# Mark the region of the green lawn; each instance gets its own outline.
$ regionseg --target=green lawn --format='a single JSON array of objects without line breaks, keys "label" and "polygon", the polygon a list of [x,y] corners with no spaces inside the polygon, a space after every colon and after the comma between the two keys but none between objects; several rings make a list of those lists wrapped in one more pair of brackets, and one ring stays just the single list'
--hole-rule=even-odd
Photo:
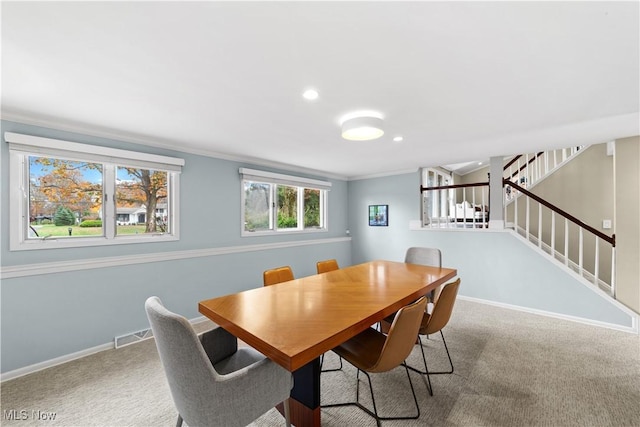
[{"label": "green lawn", "polygon": [[[72,236],[101,236],[103,232],[102,228],[96,227],[63,226],[57,226],[50,224],[46,225],[32,225],[40,237],[50,236],[53,237],[68,237],[69,233],[68,229],[71,228],[72,232],[71,233]],[[143,234],[145,231],[145,225],[119,225],[117,228],[117,235]]]}]

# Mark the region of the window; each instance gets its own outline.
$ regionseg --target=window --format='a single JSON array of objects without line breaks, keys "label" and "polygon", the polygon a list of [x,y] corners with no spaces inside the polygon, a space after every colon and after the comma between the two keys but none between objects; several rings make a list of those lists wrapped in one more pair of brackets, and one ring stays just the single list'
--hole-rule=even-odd
[{"label": "window", "polygon": [[174,158],[5,132],[5,140],[9,143],[10,163],[11,197],[10,201],[11,223],[10,250],[57,248],[155,241],[178,240],[178,200],[179,178],[184,160]]},{"label": "window", "polygon": [[326,231],[327,193],[331,186],[330,182],[241,168],[240,172],[242,184],[242,235],[270,234],[288,232],[299,232]]}]

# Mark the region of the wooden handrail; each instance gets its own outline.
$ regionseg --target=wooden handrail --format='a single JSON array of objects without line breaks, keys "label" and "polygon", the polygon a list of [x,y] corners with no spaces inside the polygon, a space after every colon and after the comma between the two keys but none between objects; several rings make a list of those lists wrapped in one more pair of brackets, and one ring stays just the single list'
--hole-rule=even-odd
[{"label": "wooden handrail", "polygon": [[516,156],[503,167],[503,171],[507,170],[507,169],[521,157],[523,156],[521,154]]},{"label": "wooden handrail", "polygon": [[428,187],[420,186],[420,192],[435,190],[443,190],[463,188],[469,187],[488,186],[490,182],[480,182],[478,183],[462,184],[442,186]]},{"label": "wooden handrail", "polygon": [[[512,178],[517,175],[523,170],[530,164],[532,163],[545,153],[543,152],[538,152],[535,156],[530,159],[529,160],[526,164],[522,165],[519,169],[510,176],[510,178]],[[523,155],[518,155],[502,169],[506,170],[508,166],[509,166],[515,162],[518,158],[522,156]]]},{"label": "wooden handrail", "polygon": [[546,207],[557,213],[580,227],[585,229],[615,247],[615,234],[609,236],[586,224],[570,214],[536,195],[505,178],[503,178],[503,185],[508,185],[512,187]]}]

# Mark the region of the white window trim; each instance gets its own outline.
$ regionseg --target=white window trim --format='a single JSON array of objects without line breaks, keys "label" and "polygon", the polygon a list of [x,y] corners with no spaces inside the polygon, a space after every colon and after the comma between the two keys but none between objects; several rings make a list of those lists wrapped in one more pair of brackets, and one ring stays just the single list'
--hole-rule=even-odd
[{"label": "white window trim", "polygon": [[[446,185],[454,185],[454,174],[451,172],[447,172],[434,168],[422,168],[421,173],[421,178],[422,186],[429,187],[428,178],[430,174],[436,177],[440,176],[448,179],[451,181]],[[428,220],[431,216],[426,207],[428,202],[428,197],[431,195],[425,192],[421,194],[421,216],[422,226],[428,228],[430,227]],[[441,211],[437,217],[443,217],[443,209],[448,210],[449,203],[451,200],[455,200],[455,190],[448,190],[448,193],[446,197],[447,201],[443,208],[442,199],[436,200],[439,206]],[[431,186],[439,186],[437,183]]]},{"label": "white window trim", "polygon": [[[241,219],[240,224],[242,237],[271,236],[275,235],[288,234],[321,233],[328,231],[328,192],[331,188],[332,182],[289,175],[246,168],[239,168],[241,195]],[[285,185],[299,187],[299,193],[298,198],[301,199],[300,194],[301,188],[314,189],[325,191],[325,196],[321,202],[321,216],[324,220],[324,226],[320,228],[277,229],[277,226],[273,230],[245,231],[245,201],[244,182],[245,180],[270,184]],[[302,203],[298,203],[299,216],[303,208]]]},{"label": "white window trim", "polygon": [[[5,141],[9,144],[10,160],[10,210],[9,214],[10,224],[10,251],[98,246],[139,243],[162,242],[179,240],[179,203],[180,173],[185,163],[184,159],[66,141],[9,132],[5,132]],[[115,212],[114,193],[115,177],[107,174],[115,174],[114,170],[107,169],[103,178],[103,193],[105,198],[103,218],[114,218],[114,225],[107,220],[103,222],[104,236],[60,239],[52,238],[28,239],[26,231],[29,224],[28,203],[28,189],[24,187],[28,181],[26,159],[34,155],[58,157],[83,161],[105,163],[114,165],[167,171],[171,222],[171,233],[162,233],[115,236]]]}]

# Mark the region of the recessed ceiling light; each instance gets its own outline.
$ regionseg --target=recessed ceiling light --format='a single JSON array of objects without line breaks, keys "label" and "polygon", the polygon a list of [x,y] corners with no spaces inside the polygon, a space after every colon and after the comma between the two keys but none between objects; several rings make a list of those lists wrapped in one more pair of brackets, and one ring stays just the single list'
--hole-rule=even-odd
[{"label": "recessed ceiling light", "polygon": [[318,98],[319,94],[315,89],[308,89],[303,93],[303,97],[308,100],[315,100]]},{"label": "recessed ceiling light", "polygon": [[397,136],[393,138],[394,143],[395,142],[399,142],[403,141],[403,137],[401,136]]}]

